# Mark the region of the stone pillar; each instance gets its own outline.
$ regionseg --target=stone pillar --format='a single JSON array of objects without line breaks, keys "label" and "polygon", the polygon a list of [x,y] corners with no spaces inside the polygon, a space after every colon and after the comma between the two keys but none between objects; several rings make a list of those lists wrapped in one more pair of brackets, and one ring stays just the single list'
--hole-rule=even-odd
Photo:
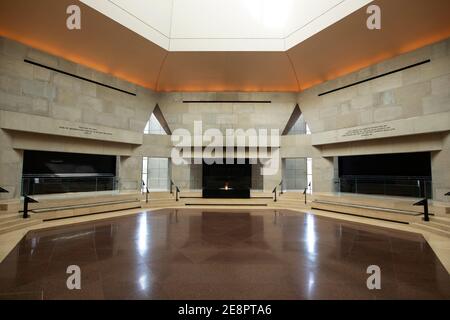
[{"label": "stone pillar", "polygon": [[12,139],[10,134],[0,128],[0,186],[9,191],[9,193],[0,193],[0,199],[11,199],[20,197],[21,189],[21,184],[23,160],[23,151],[13,149],[12,144]]},{"label": "stone pillar", "polygon": [[335,172],[334,163],[334,157],[315,157],[312,159],[313,173],[313,192],[334,192],[334,176]]},{"label": "stone pillar", "polygon": [[282,154],[278,153],[278,169],[276,173],[272,175],[264,175],[263,178],[263,190],[266,192],[270,192],[281,182],[282,178],[282,162],[281,155]]},{"label": "stone pillar", "polygon": [[121,156],[120,159],[119,183],[121,191],[131,191],[140,190],[142,181],[141,182],[142,160],[142,156]]},{"label": "stone pillar", "polygon": [[181,191],[186,191],[190,189],[190,175],[191,171],[190,168],[190,164],[183,165],[179,165],[173,164],[171,161],[171,167],[172,179],[175,184],[179,187]]},{"label": "stone pillar", "polygon": [[442,143],[443,147],[441,151],[432,152],[431,155],[432,179],[433,189],[433,199],[439,201],[450,202],[450,196],[445,196],[445,193],[450,192],[450,133],[444,133]]}]

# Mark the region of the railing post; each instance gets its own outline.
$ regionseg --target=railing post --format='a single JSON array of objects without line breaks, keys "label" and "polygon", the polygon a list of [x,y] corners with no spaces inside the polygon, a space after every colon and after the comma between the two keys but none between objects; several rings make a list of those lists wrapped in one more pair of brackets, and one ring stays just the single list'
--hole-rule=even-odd
[{"label": "railing post", "polygon": [[174,195],[173,194],[173,188],[174,184],[172,180],[170,180],[170,194]]},{"label": "railing post", "polygon": [[24,219],[29,218],[28,211],[28,204],[31,203],[39,203],[36,200],[26,195],[24,195],[24,204],[23,217]]},{"label": "railing post", "polygon": [[429,216],[428,199],[426,198],[413,204],[413,206],[423,206],[424,208],[424,221],[428,222],[429,220],[430,222]]},{"label": "railing post", "polygon": [[146,189],[146,203],[148,203],[148,202],[149,198],[148,200],[149,193],[148,186]]},{"label": "railing post", "polygon": [[428,206],[428,200],[429,199],[425,198],[424,209],[424,221],[428,221],[426,222],[430,221],[429,217]]},{"label": "railing post", "polygon": [[28,212],[28,198],[26,195],[24,198],[24,204],[23,215],[23,219],[25,219],[29,217]]},{"label": "railing post", "polygon": [[179,193],[180,191],[177,185],[176,188],[176,201],[179,201]]},{"label": "railing post", "polygon": [[274,193],[274,202],[277,202],[277,187],[276,185],[272,193]]},{"label": "railing post", "polygon": [[283,181],[282,179],[279,185],[280,187],[280,195],[284,194],[283,193],[283,188],[282,187]]},{"label": "railing post", "polygon": [[304,202],[306,206],[307,203],[307,189],[311,187],[311,183],[309,183],[304,189],[304,193],[303,191],[304,197]]}]

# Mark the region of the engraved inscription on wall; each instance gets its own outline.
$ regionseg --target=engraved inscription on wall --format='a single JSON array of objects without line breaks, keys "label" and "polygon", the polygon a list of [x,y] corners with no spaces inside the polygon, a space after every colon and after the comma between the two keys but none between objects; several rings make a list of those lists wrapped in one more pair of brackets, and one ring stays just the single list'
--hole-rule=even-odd
[{"label": "engraved inscription on wall", "polygon": [[70,132],[73,133],[82,133],[86,135],[108,136],[112,136],[113,134],[112,132],[102,131],[92,127],[80,126],[68,127],[70,126],[59,126],[59,129],[65,130]]},{"label": "engraved inscription on wall", "polygon": [[375,135],[379,133],[381,133],[395,131],[395,128],[390,126],[386,124],[382,125],[378,125],[362,128],[355,129],[351,129],[343,133],[342,137],[367,137]]}]

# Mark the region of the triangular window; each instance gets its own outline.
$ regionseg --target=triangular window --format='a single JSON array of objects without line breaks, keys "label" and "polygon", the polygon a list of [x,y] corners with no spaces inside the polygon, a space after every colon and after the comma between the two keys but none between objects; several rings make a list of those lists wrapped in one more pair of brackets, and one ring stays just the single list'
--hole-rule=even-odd
[{"label": "triangular window", "polygon": [[292,135],[311,134],[311,133],[302,113],[298,105],[299,104],[297,104],[293,111],[291,116],[282,134],[283,135]]},{"label": "triangular window", "polygon": [[151,116],[144,129],[144,134],[148,134],[165,135],[171,134],[170,130],[166,122],[158,105],[157,105],[154,110]]}]

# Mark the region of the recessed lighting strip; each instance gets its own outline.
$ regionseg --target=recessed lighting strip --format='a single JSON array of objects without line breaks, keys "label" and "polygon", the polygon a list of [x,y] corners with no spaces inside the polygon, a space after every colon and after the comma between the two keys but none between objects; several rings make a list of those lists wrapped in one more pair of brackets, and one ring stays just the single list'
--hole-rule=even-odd
[{"label": "recessed lighting strip", "polygon": [[428,59],[423,61],[398,69],[385,73],[363,80],[344,86],[328,91],[318,94],[318,96],[322,96],[328,94],[341,90],[360,84],[366,82],[383,77],[389,75],[402,71],[415,67],[431,62],[431,61],[432,60]]},{"label": "recessed lighting strip", "polygon": [[134,96],[136,96],[136,93],[134,93],[115,87],[106,84],[93,80],[73,74],[65,71],[48,66],[38,63],[24,58],[24,62],[30,64],[47,69],[53,71],[66,75],[82,80],[98,85],[127,94]]},{"label": "recessed lighting strip", "polygon": [[183,100],[183,103],[258,103],[262,104],[261,103],[267,104],[272,102],[273,101],[265,100],[240,100],[242,101],[236,100],[192,100]]}]

